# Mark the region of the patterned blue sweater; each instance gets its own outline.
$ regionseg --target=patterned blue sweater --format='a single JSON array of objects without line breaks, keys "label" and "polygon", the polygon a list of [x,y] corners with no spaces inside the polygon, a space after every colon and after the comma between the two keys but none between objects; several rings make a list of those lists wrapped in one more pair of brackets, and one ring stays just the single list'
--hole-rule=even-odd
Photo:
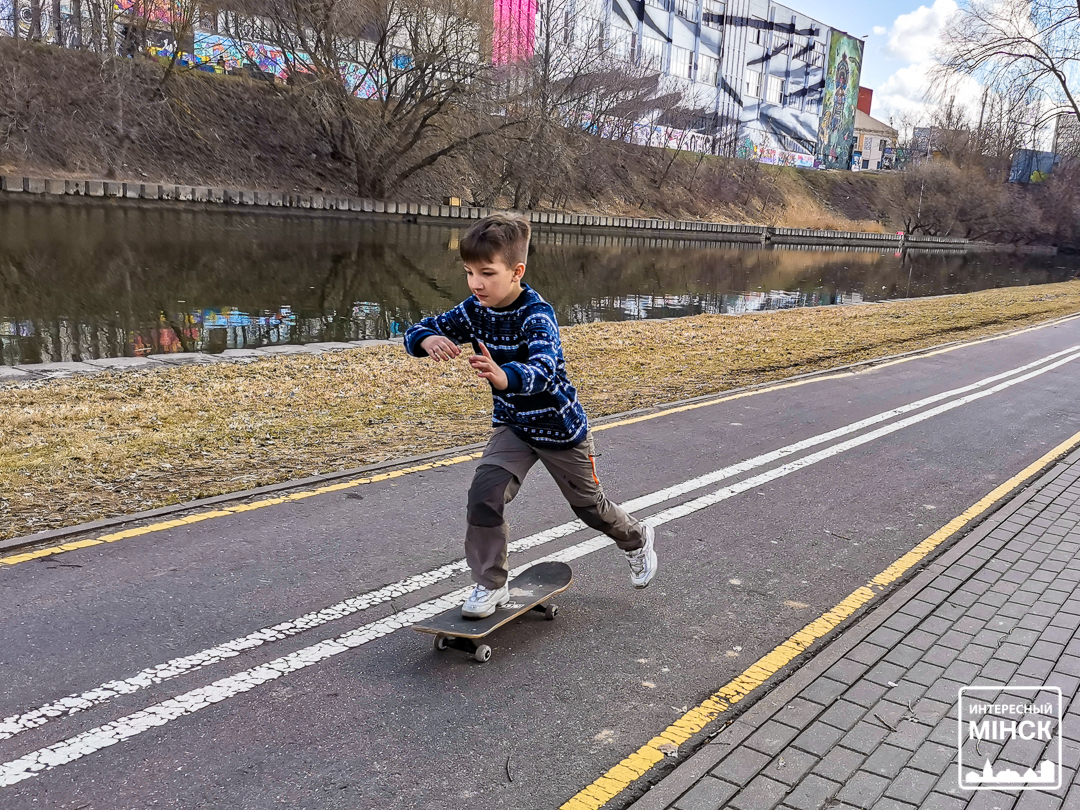
[{"label": "patterned blue sweater", "polygon": [[494,360],[506,373],[509,385],[503,392],[493,388],[493,426],[507,426],[528,443],[544,449],[569,449],[585,439],[588,429],[587,418],[566,375],[555,311],[543,298],[526,284],[522,284],[523,292],[512,305],[499,309],[484,307],[472,296],[444,314],[426,318],[408,329],[404,337],[406,352],[417,357],[427,357],[419,344],[430,335],[442,335],[461,345],[476,340],[484,343]]}]

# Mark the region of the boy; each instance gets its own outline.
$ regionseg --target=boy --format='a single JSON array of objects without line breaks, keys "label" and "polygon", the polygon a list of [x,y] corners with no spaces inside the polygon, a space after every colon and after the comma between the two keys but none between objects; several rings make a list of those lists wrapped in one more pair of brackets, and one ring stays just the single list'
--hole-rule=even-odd
[{"label": "boy", "polygon": [[585,414],[566,375],[555,310],[523,281],[531,229],[527,220],[517,215],[492,215],[471,226],[461,240],[459,249],[473,296],[448,312],[416,323],[405,334],[405,349],[410,355],[448,361],[461,354],[457,344],[471,342],[476,353],[468,359],[479,377],[488,381],[493,391],[493,431],[469,490],[465,550],[476,586],[462,608],[463,617],[484,618],[509,601],[507,547],[510,529],[504,518],[504,506],[515,497],[530,467],[539,459],[551,474],[579,519],[612,538],[628,559],[633,587],[646,588],[657,569],[653,528],[637,520],[605,497],[595,473],[593,443]]}]

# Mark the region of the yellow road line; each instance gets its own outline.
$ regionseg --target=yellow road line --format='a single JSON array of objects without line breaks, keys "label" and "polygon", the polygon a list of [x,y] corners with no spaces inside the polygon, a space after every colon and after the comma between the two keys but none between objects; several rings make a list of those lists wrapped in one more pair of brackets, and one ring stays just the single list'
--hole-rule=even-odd
[{"label": "yellow road line", "polygon": [[340,483],[332,484],[313,489],[265,499],[255,502],[224,507],[183,517],[106,534],[94,539],[86,539],[0,558],[0,564],[10,566],[36,559],[78,549],[117,541],[194,523],[279,504],[301,500],[312,496],[354,488],[365,484],[397,478],[409,474],[461,463],[479,458],[483,453],[478,452],[451,458]]},{"label": "yellow road line", "polygon": [[[12,566],[35,559],[87,547],[157,532],[200,521],[300,500],[317,495],[349,489],[439,467],[450,466],[481,458],[482,452],[476,452],[439,461],[293,493],[215,510],[104,535],[98,538],[63,544],[0,558],[0,566]],[[853,369],[774,385],[671,408],[594,427],[593,432],[624,426],[745,398],[809,384],[833,380],[856,373]],[[1039,324],[1006,334],[993,336],[873,365],[869,370],[873,370],[1016,336],[1079,317],[1075,315],[1049,323]]]},{"label": "yellow road line", "polygon": [[917,545],[864,585],[854,591],[830,610],[780,644],[700,704],[692,709],[562,805],[559,810],[598,810],[666,757],[660,746],[667,744],[680,746],[728,709],[746,697],[813,644],[869,602],[946,540],[1046,466],[1080,445],[1080,431],[998,487]]}]

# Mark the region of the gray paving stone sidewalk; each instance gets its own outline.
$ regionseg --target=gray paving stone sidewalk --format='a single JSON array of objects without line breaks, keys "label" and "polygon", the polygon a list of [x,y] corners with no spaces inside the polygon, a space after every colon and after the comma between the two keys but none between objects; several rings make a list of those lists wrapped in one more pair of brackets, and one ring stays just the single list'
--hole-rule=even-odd
[{"label": "gray paving stone sidewalk", "polygon": [[[1030,489],[1019,495],[900,592],[846,632],[855,636],[838,654],[819,656],[749,711],[634,805],[634,810],[758,810],[879,809],[1080,810],[1080,703],[1074,703],[1080,681],[1080,453],[1074,453]],[[1055,790],[974,790],[960,787],[958,691],[973,686],[1029,686],[1060,687],[1064,714],[1060,722],[1061,786]],[[987,760],[996,774],[1007,768],[1022,774],[1045,759],[1057,760],[1058,743],[1016,735],[1002,744],[979,739],[963,743],[963,772],[980,771]],[[1038,706],[1049,692],[1038,691]]]}]

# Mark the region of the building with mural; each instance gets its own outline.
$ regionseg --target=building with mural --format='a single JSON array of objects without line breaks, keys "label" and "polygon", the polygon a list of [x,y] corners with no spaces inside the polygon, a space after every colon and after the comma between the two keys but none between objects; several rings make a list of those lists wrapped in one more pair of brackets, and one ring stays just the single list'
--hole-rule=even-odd
[{"label": "building with mural", "polygon": [[698,123],[708,150],[769,163],[802,167],[849,167],[864,42],[790,8],[763,0],[585,0],[595,5],[583,15],[601,18],[610,37],[626,41],[628,58],[648,58],[661,72],[683,81],[689,97],[712,113]]},{"label": "building with mural", "polygon": [[[635,141],[665,146],[677,138],[681,148],[742,157],[767,163],[800,167],[850,168],[864,42],[793,9],[764,0],[564,0],[566,23],[596,31],[626,59],[646,64],[677,83],[698,115],[690,131],[674,132],[657,120],[635,122]],[[244,70],[285,81],[287,61],[275,48],[254,41],[238,44],[219,30],[212,15],[202,15],[183,63],[211,72]],[[491,0],[491,35],[488,56],[496,66],[532,57],[544,0]],[[362,97],[371,89],[364,77],[347,77]],[[0,0],[12,27],[15,5],[12,0]],[[156,48],[167,57],[176,43],[163,40]],[[120,14],[136,0],[114,0]],[[71,0],[61,0],[61,9],[69,9]]]}]

